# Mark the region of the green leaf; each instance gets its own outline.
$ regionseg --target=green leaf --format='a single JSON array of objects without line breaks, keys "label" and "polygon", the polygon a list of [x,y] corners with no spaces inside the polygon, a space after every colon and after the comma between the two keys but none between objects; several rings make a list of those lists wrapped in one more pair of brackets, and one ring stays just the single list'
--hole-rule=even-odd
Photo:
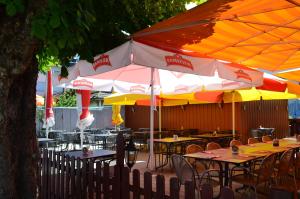
[{"label": "green leaf", "polygon": [[10,16],[14,16],[16,14],[17,10],[15,5],[13,1],[12,1],[8,3],[6,7],[6,13]]},{"label": "green leaf", "polygon": [[61,50],[62,49],[65,47],[66,41],[66,40],[62,38],[58,40],[58,46]]},{"label": "green leaf", "polygon": [[37,22],[35,24],[33,21],[32,28],[31,32],[33,36],[37,37],[37,38],[42,40],[45,39],[45,38],[47,34],[45,27],[41,24]]},{"label": "green leaf", "polygon": [[58,52],[59,52],[57,47],[56,46],[52,44],[53,45],[50,45],[48,49],[49,55],[54,56],[58,56]]},{"label": "green leaf", "polygon": [[60,23],[60,18],[56,15],[52,15],[50,18],[50,25],[52,28],[56,28],[60,26],[61,22]]}]

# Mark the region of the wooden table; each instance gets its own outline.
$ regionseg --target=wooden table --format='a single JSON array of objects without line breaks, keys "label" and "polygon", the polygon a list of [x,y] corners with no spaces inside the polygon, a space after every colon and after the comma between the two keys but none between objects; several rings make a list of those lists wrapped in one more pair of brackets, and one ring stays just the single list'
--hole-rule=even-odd
[{"label": "wooden table", "polygon": [[278,142],[280,143],[278,147],[273,147],[272,142],[268,143],[258,143],[249,145],[245,145],[239,146],[239,154],[232,154],[231,148],[224,148],[213,150],[184,155],[185,157],[190,158],[194,158],[200,160],[211,160],[219,163],[222,171],[223,169],[220,163],[224,163],[224,167],[225,179],[224,185],[228,186],[229,174],[229,163],[238,165],[255,160],[259,158],[264,157],[272,153],[280,153],[285,151],[291,148],[295,149],[300,148],[300,142],[297,142],[295,138],[288,138],[286,139],[282,139]]},{"label": "wooden table", "polygon": [[221,133],[214,135],[210,133],[207,133],[205,134],[191,135],[191,137],[198,138],[212,139],[215,138],[232,138],[233,136],[233,134],[219,134]]},{"label": "wooden table", "polygon": [[71,157],[75,157],[76,159],[78,158],[82,160],[85,159],[101,159],[105,158],[105,159],[109,158],[113,159],[115,157],[116,153],[115,151],[99,149],[95,149],[97,150],[90,151],[88,154],[84,155],[82,151],[69,151],[64,153],[65,156],[69,155]]},{"label": "wooden table", "polygon": [[169,164],[170,161],[169,160],[172,154],[173,154],[171,149],[177,144],[181,144],[194,141],[201,140],[201,138],[183,137],[179,137],[176,139],[175,139],[171,137],[167,137],[169,138],[154,139],[154,143],[159,144],[165,144],[166,146],[166,159],[165,163],[156,167],[156,169],[161,168]]}]

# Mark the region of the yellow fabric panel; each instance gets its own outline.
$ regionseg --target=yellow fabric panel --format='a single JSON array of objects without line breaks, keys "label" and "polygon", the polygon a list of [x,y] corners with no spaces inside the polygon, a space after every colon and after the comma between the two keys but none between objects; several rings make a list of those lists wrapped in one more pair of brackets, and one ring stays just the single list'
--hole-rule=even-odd
[{"label": "yellow fabric panel", "polygon": [[136,100],[149,99],[150,101],[150,97],[149,95],[135,94],[122,94],[117,93],[113,94],[104,98],[104,105],[118,104],[125,105],[132,105],[132,103],[134,104]]},{"label": "yellow fabric panel", "polygon": [[124,121],[122,117],[120,112],[121,110],[121,106],[119,105],[113,105],[112,108],[112,124],[117,125],[117,126],[123,123]]},{"label": "yellow fabric panel", "polygon": [[254,88],[247,90],[238,90],[231,92],[225,92],[223,97],[224,103],[231,103],[234,98],[235,103],[236,102],[251,101],[261,100],[259,99],[266,100],[270,100],[289,99],[294,99],[298,98],[298,95],[285,92],[278,92],[262,90],[258,90]]}]

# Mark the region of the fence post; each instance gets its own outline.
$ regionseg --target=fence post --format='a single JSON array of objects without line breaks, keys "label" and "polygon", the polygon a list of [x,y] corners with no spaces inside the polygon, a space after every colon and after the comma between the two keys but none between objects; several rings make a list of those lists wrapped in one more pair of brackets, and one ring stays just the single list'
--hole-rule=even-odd
[{"label": "fence post", "polygon": [[115,175],[114,176],[114,181],[115,185],[113,191],[114,199],[120,199],[122,198],[121,191],[122,177],[122,171],[124,167],[125,147],[125,141],[122,133],[120,131],[117,136],[116,145],[116,164],[114,168]]},{"label": "fence post", "polygon": [[185,199],[195,199],[195,187],[194,182],[190,181],[186,181],[185,184]]}]

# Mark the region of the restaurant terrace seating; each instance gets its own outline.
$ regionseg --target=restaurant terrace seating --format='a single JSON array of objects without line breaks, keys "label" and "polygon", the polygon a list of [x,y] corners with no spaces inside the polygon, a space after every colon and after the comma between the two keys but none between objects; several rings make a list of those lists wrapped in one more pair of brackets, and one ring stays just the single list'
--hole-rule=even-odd
[{"label": "restaurant terrace seating", "polygon": [[296,155],[296,160],[295,157],[294,151],[293,149],[289,149],[282,154],[279,160],[279,162],[275,167],[275,171],[273,177],[272,184],[271,186],[272,190],[276,190],[275,192],[277,191],[293,193],[293,194],[297,192],[297,181],[296,166],[299,162],[297,163],[299,156]]},{"label": "restaurant terrace seating", "polygon": [[[241,166],[237,166],[232,168],[231,170],[230,181],[230,187],[232,187],[232,182],[236,182],[246,186],[246,191],[251,191],[251,187],[254,191],[254,193],[257,198],[257,189],[258,185],[265,183],[265,191],[268,187],[266,185],[270,184],[271,179],[274,169],[274,164],[276,160],[277,154],[278,153],[272,153],[264,158],[261,162],[260,167],[256,170],[250,170],[249,168]],[[242,168],[243,169],[244,173],[240,173]],[[235,173],[237,172],[238,174]]]}]

